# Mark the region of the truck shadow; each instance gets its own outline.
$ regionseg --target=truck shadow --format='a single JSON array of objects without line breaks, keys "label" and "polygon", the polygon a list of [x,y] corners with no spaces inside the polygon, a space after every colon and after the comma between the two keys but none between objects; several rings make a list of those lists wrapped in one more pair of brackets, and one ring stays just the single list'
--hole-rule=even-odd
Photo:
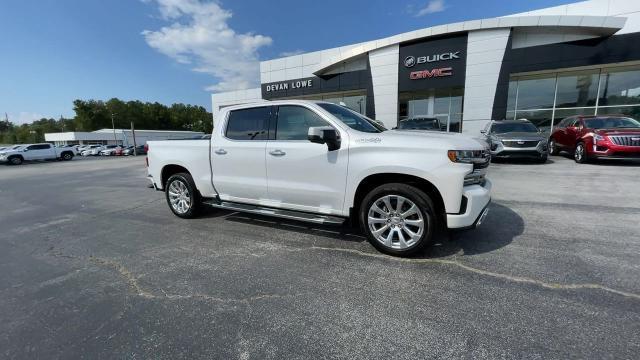
[{"label": "truck shadow", "polygon": [[482,225],[475,229],[471,230],[446,232],[441,231],[436,235],[435,244],[426,250],[424,254],[417,256],[428,258],[440,258],[455,255],[460,255],[471,256],[491,252],[509,245],[515,238],[523,233],[525,225],[521,216],[506,206],[493,202],[490,206],[490,211]]},{"label": "truck shadow", "polygon": [[[413,258],[442,258],[457,255],[471,256],[491,252],[506,246],[512,242],[514,238],[522,234],[524,230],[524,221],[516,212],[505,206],[494,202],[490,206],[490,212],[482,225],[474,230],[448,232],[443,230],[436,231],[434,235],[434,245]],[[357,227],[353,227],[347,224],[341,225],[320,225],[259,215],[219,210],[205,211],[204,217],[217,218],[224,218],[224,220],[255,226],[261,226],[266,228],[309,235],[313,235],[325,238],[353,243],[361,243],[366,242],[366,238]],[[374,252],[377,251],[371,246],[369,251]]]}]

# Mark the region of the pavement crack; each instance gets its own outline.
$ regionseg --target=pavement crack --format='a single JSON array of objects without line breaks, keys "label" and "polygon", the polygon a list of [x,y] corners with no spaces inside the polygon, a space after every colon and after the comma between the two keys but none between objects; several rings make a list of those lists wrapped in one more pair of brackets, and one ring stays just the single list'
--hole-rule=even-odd
[{"label": "pavement crack", "polygon": [[127,269],[119,263],[112,260],[94,257],[90,257],[89,260],[95,264],[100,265],[111,268],[118,272],[125,280],[128,286],[135,291],[137,295],[146,298],[155,298],[155,295],[147,291],[140,286],[136,277]]},{"label": "pavement crack", "polygon": [[305,293],[287,294],[262,294],[251,296],[244,298],[223,298],[210,295],[197,293],[184,295],[182,294],[172,294],[168,293],[162,288],[159,289],[162,295],[157,295],[145,289],[138,283],[138,279],[125,267],[121,264],[115,261],[107,259],[95,257],[90,257],[89,260],[95,264],[115,270],[125,281],[129,287],[134,291],[136,295],[148,299],[161,299],[172,300],[195,299],[224,303],[238,303],[247,305],[252,302],[268,299],[280,299],[301,296]]},{"label": "pavement crack", "polygon": [[629,298],[640,300],[640,294],[631,293],[611,288],[598,284],[589,283],[577,284],[566,284],[547,282],[530,278],[505,274],[479,269],[453,260],[439,259],[418,259],[394,257],[382,254],[369,253],[354,249],[334,248],[315,246],[309,248],[313,250],[344,252],[369,257],[407,263],[422,264],[437,264],[455,266],[467,271],[482,275],[518,283],[525,283],[556,290],[569,290],[582,289],[599,290]]}]

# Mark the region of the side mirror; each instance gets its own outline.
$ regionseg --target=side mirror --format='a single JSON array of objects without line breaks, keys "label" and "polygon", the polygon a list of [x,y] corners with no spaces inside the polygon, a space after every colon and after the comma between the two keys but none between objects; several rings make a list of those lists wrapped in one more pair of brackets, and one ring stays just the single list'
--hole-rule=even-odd
[{"label": "side mirror", "polygon": [[30,150],[27,148],[25,148],[21,151],[26,152]]},{"label": "side mirror", "polygon": [[329,151],[333,151],[339,149],[341,146],[341,139],[339,134],[335,128],[328,126],[324,126],[322,127],[310,127],[308,131],[308,140],[313,143],[323,144],[327,145]]},{"label": "side mirror", "polygon": [[481,130],[480,133],[485,134],[488,132],[485,130]]}]

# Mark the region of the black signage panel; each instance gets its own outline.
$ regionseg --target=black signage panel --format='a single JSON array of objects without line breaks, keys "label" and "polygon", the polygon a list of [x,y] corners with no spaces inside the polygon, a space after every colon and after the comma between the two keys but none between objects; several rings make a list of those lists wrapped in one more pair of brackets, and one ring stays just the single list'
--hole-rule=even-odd
[{"label": "black signage panel", "polygon": [[467,33],[461,35],[418,42],[401,45],[399,51],[399,91],[413,91],[436,88],[464,86],[466,67]]},{"label": "black signage panel", "polygon": [[316,76],[298,79],[267,83],[261,85],[262,95],[263,99],[271,99],[300,96],[354,90],[368,89],[371,85],[371,74],[368,69],[358,71],[324,76],[320,77]]}]

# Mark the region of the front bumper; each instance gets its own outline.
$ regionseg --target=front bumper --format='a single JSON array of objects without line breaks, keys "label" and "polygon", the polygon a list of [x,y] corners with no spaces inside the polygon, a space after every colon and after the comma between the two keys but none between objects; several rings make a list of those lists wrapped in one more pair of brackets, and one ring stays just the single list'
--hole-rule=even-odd
[{"label": "front bumper", "polygon": [[593,158],[610,159],[640,159],[640,146],[628,146],[616,145],[609,142],[604,144],[598,143],[598,145],[592,146],[587,148],[587,152],[588,156]]},{"label": "front bumper", "polygon": [[462,229],[473,228],[479,225],[486,215],[488,206],[491,200],[491,190],[492,186],[491,181],[487,179],[484,186],[478,185],[465,186],[463,189],[463,196],[467,198],[466,207],[462,213],[458,214],[447,214],[447,225],[449,229]]}]

